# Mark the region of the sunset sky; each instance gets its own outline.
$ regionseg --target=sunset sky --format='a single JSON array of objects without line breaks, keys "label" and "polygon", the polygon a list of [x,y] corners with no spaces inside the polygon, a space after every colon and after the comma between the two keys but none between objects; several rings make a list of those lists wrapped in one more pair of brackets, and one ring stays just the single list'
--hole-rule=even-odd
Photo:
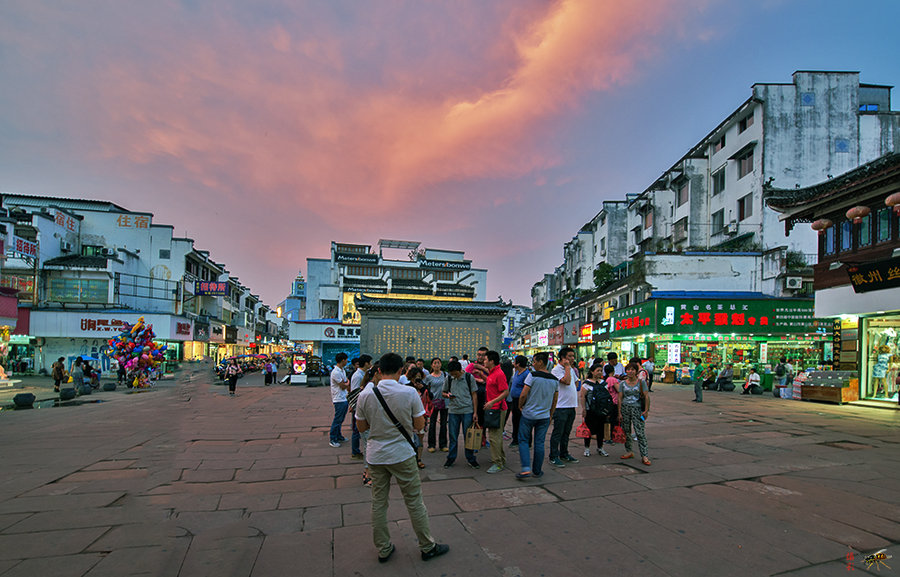
[{"label": "sunset sky", "polygon": [[475,267],[489,269],[487,296],[530,305],[530,286],[562,261],[562,247],[599,209],[601,201],[641,191],[749,96],[752,83],[789,81],[794,70],[856,70],[864,83],[900,84],[900,1],[764,0],[753,2],[702,0],[459,0],[440,2],[389,0],[155,0],[150,2],[6,0],[0,4],[0,192],[108,200],[155,215],[154,222],[174,225],[177,235],[191,237],[272,307],[285,297],[298,270],[306,271],[306,257],[328,257],[331,241],[376,244],[379,238],[416,240],[428,247],[465,250]]}]

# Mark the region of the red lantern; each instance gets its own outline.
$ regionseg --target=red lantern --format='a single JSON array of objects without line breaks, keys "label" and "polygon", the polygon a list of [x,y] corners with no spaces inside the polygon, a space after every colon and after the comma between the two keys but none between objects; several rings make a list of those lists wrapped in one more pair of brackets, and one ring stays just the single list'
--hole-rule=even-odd
[{"label": "red lantern", "polygon": [[871,211],[869,207],[863,206],[856,206],[849,209],[846,213],[846,217],[852,220],[854,224],[860,224],[862,220],[865,216],[869,215]]},{"label": "red lantern", "polygon": [[818,219],[811,224],[811,228],[819,233],[820,235],[824,233],[825,230],[833,225],[833,221],[826,219]]},{"label": "red lantern", "polygon": [[886,206],[893,209],[894,212],[900,217],[900,192],[896,192],[886,197],[885,202]]}]

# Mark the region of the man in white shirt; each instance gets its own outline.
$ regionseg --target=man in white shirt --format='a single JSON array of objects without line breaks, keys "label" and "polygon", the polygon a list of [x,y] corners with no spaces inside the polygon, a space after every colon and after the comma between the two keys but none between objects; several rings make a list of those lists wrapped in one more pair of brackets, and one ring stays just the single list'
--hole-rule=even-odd
[{"label": "man in white shirt", "polygon": [[[387,562],[395,550],[390,538],[387,515],[391,478],[395,477],[404,499],[413,529],[417,537],[422,559],[426,561],[449,552],[449,546],[436,543],[430,534],[430,524],[422,493],[416,452],[409,440],[425,427],[425,411],[418,393],[415,388],[397,383],[403,367],[403,359],[395,353],[386,353],[379,361],[379,370],[381,377],[376,387],[368,387],[359,394],[356,414],[357,426],[361,432],[369,431],[366,454],[373,482],[372,495],[373,500],[372,513],[373,540],[378,552],[379,562]],[[404,428],[408,436],[403,435],[390,417],[376,394],[377,389],[399,426]]]},{"label": "man in white shirt", "polygon": [[361,391],[361,384],[366,372],[371,366],[372,356],[363,353],[357,360],[357,369],[351,377],[350,382],[350,386],[348,395],[349,409],[351,417],[351,458],[357,460],[363,460],[363,454],[360,448],[360,434],[356,423],[355,412],[358,395]]},{"label": "man in white shirt", "polygon": [[655,366],[651,358],[647,358],[642,365],[648,376],[648,390],[651,390],[653,381]]},{"label": "man in white shirt", "polygon": [[330,446],[338,449],[345,440],[341,433],[341,427],[347,413],[349,406],[347,393],[350,386],[343,368],[347,364],[348,358],[347,353],[341,352],[335,356],[336,364],[331,373],[330,380],[330,385],[334,410],[334,417],[330,432]]},{"label": "man in white shirt", "polygon": [[617,353],[613,352],[608,352],[607,359],[608,363],[614,367],[614,371],[613,375],[619,380],[623,380],[626,378],[624,365],[618,361]]},{"label": "man in white shirt", "polygon": [[568,443],[574,422],[578,400],[577,386],[578,380],[577,370],[574,368],[575,354],[573,349],[569,347],[563,347],[559,353],[559,362],[552,370],[552,375],[559,380],[558,399],[553,417],[553,427],[550,440],[550,463],[557,467],[565,467],[566,462],[573,463],[580,462],[568,452]]}]

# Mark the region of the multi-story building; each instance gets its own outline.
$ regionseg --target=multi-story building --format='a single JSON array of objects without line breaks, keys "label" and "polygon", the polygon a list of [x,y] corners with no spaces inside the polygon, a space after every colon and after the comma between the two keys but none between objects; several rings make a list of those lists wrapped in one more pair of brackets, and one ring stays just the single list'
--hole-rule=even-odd
[{"label": "multi-story building", "polygon": [[331,242],[331,258],[307,258],[306,309],[306,320],[290,323],[290,340],[302,342],[307,349],[322,355],[324,363],[329,364],[337,352],[358,353],[360,316],[355,306],[355,295],[382,295],[397,299],[485,301],[487,270],[474,268],[462,251],[422,248],[420,242],[382,239],[378,242],[377,253],[372,245]]},{"label": "multi-story building", "polygon": [[[10,341],[22,346],[15,354],[29,358],[29,366],[35,370],[46,369],[60,356],[72,359],[82,354],[99,357],[101,369],[109,369],[109,359],[103,355],[108,338],[116,335],[125,322],[132,323],[142,316],[152,324],[158,340],[168,343],[168,359],[174,361],[206,355],[224,357],[274,340],[263,335],[256,339],[257,321],[266,316],[267,309],[221,265],[211,260],[207,252],[196,250],[192,239],[175,237],[173,226],[153,222],[153,213],[132,211],[110,202],[79,199],[3,194],[0,200],[1,219],[12,237],[33,247],[32,255],[9,249],[0,284],[18,291],[21,322]],[[236,333],[243,331],[244,343],[237,342]]]},{"label": "multi-story building", "polygon": [[[563,252],[575,262],[562,264],[569,282],[560,286],[558,299],[568,308],[578,299],[587,310],[585,316],[609,326],[613,311],[665,295],[721,291],[765,298],[807,298],[812,292],[812,266],[817,260],[815,233],[805,229],[788,237],[775,212],[763,203],[763,187],[797,188],[810,186],[896,150],[900,141],[900,117],[891,110],[889,86],[860,83],[857,72],[823,72],[797,71],[789,84],[755,84],[751,96],[641,193],[624,195],[624,218],[618,218],[614,231],[601,229],[611,224],[608,201],[599,215],[607,216],[607,224],[596,218],[581,228],[576,239],[591,233],[599,256],[606,238],[606,255],[595,259],[594,268],[604,262],[613,268],[603,285],[587,301],[573,290],[576,270],[585,276],[574,238]],[[534,310],[548,303],[545,277],[532,290]],[[613,236],[625,244],[624,251],[613,254],[610,243]]]}]

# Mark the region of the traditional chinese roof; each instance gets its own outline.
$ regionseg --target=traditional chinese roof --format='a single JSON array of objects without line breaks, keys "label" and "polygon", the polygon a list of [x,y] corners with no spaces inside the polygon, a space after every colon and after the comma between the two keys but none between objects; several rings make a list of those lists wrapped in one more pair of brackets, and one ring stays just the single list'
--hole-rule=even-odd
[{"label": "traditional chinese roof", "polygon": [[764,185],[764,197],[767,205],[778,212],[794,212],[807,206],[825,201],[836,200],[848,194],[858,197],[868,191],[883,187],[886,180],[895,181],[900,175],[900,153],[892,153],[877,159],[829,180],[809,187],[792,189],[782,189]]},{"label": "traditional chinese roof", "polygon": [[106,269],[109,260],[123,262],[118,259],[113,257],[103,256],[66,255],[48,260],[44,262],[44,266],[68,268],[89,268]]},{"label": "traditional chinese roof", "polygon": [[420,312],[444,314],[461,313],[471,315],[502,316],[506,314],[511,307],[499,300],[494,302],[468,301],[442,301],[411,299],[372,298],[361,295],[356,295],[355,300],[356,308],[361,312],[382,312],[386,311],[415,313]]}]

